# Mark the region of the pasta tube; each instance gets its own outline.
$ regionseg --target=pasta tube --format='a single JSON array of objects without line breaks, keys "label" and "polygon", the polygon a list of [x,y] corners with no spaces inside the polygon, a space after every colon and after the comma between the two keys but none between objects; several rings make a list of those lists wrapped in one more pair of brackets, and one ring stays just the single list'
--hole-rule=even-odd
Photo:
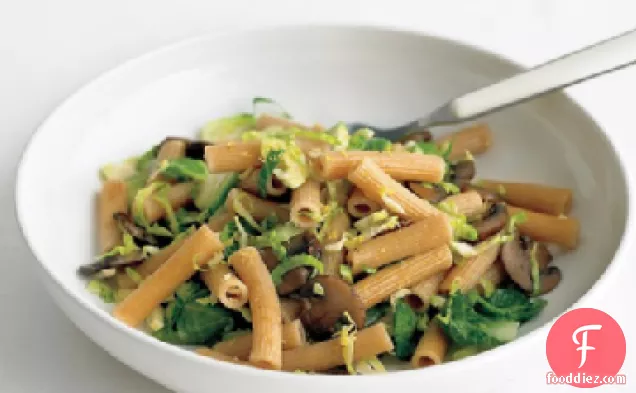
[{"label": "pasta tube", "polygon": [[304,228],[313,228],[317,226],[321,220],[322,204],[320,198],[320,183],[314,180],[308,179],[305,183],[292,191],[290,206],[290,220],[299,227]]},{"label": "pasta tube", "polygon": [[282,321],[284,323],[289,323],[297,319],[300,315],[303,310],[303,306],[300,300],[288,298],[281,298],[280,302]]},{"label": "pasta tube", "polygon": [[[160,250],[155,254],[151,256],[141,264],[135,267],[135,271],[139,274],[140,277],[144,279],[152,274],[178,250],[184,242],[185,238],[181,238],[174,241],[169,245]],[[121,289],[132,289],[137,287],[137,283],[132,280],[126,273],[118,273],[116,277],[117,287]]]},{"label": "pasta tube", "polygon": [[261,161],[260,157],[261,155],[260,142],[228,142],[223,144],[213,145],[205,147],[205,159],[210,173],[240,172],[260,165]]},{"label": "pasta tube", "polygon": [[126,213],[128,209],[127,198],[127,190],[126,183],[120,181],[110,180],[103,183],[102,189],[98,197],[98,236],[100,251],[104,253],[110,250],[122,242],[122,234],[116,222],[112,216],[116,213]]},{"label": "pasta tube", "polygon": [[234,268],[238,275],[248,288],[250,309],[252,316],[253,333],[252,348],[249,358],[249,362],[257,367],[269,369],[281,369],[281,350],[282,346],[281,325],[281,309],[277,293],[269,272],[256,249],[252,247],[246,247],[236,252],[229,258],[229,262]]},{"label": "pasta tube", "polygon": [[546,214],[534,212],[508,205],[507,208],[508,214],[511,215],[521,212],[525,212],[527,219],[525,222],[518,224],[518,228],[521,234],[529,237],[537,241],[557,244],[569,250],[577,248],[580,229],[580,225],[577,219],[569,217],[554,216]]},{"label": "pasta tube", "polygon": [[244,207],[248,213],[252,215],[257,220],[263,220],[271,214],[275,214],[280,222],[284,222],[289,221],[289,210],[281,204],[261,199],[239,189],[232,189],[229,193],[225,205],[226,209],[232,214],[240,213],[235,208],[237,203]]},{"label": "pasta tube", "polygon": [[[217,343],[213,348],[214,350],[229,356],[243,360],[247,360],[251,351],[253,338],[251,332],[225,341]],[[283,350],[292,349],[306,344],[306,334],[303,326],[300,320],[297,319],[293,321],[282,325],[282,346]]]},{"label": "pasta tube", "polygon": [[502,262],[499,260],[497,260],[482,275],[477,283],[473,288],[482,294],[484,294],[487,290],[487,286],[494,288],[498,287],[500,283],[504,280],[506,276],[506,272]]},{"label": "pasta tube", "polygon": [[448,245],[444,245],[423,253],[412,257],[400,262],[387,267],[357,282],[354,286],[355,291],[366,308],[368,308],[383,301],[396,291],[403,288],[408,288],[416,283],[436,274],[444,271],[450,268],[452,264],[452,255]]},{"label": "pasta tube", "polygon": [[361,163],[363,159],[368,159],[372,161],[384,172],[394,179],[400,181],[407,180],[416,181],[441,182],[446,170],[446,165],[444,161],[441,157],[433,155],[424,155],[419,153],[395,152],[351,151],[346,152],[325,152],[318,160],[318,168],[321,175],[324,179],[331,180],[344,178]]},{"label": "pasta tube", "polygon": [[468,217],[472,217],[477,215],[481,213],[484,209],[484,204],[482,198],[478,192],[474,191],[466,192],[449,196],[442,201],[451,204],[455,209],[456,207],[458,213],[464,215]]},{"label": "pasta tube", "polygon": [[317,124],[311,127],[302,124],[285,118],[271,116],[266,114],[262,114],[256,119],[256,123],[255,128],[261,130],[273,126],[277,126],[285,128],[295,128],[307,130],[312,130],[318,132],[322,132],[324,128]]},{"label": "pasta tube", "polygon": [[344,258],[343,250],[337,249],[329,249],[329,245],[333,245],[341,240],[344,234],[350,226],[350,221],[349,216],[345,211],[341,211],[335,215],[327,228],[327,232],[324,234],[323,243],[322,261],[324,268],[324,274],[339,276],[340,266],[343,262]]},{"label": "pasta tube", "polygon": [[[447,272],[443,271],[427,278],[417,283],[410,287],[410,294],[406,297],[417,297],[416,302],[422,305],[416,308],[425,308],[429,305],[430,297],[438,293],[438,289],[446,273]],[[409,304],[413,304],[410,301]]]},{"label": "pasta tube", "polygon": [[568,214],[572,206],[572,190],[567,188],[561,188],[542,185],[538,184],[510,182],[493,180],[482,180],[479,185],[488,190],[499,193],[506,202],[519,207],[543,213],[554,215]]},{"label": "pasta tube", "polygon": [[391,262],[424,252],[448,243],[452,240],[452,229],[448,218],[442,214],[438,214],[414,223],[409,226],[374,238],[364,243],[354,250],[349,252],[348,257],[354,275],[362,272],[366,268],[378,268]]},{"label": "pasta tube", "polygon": [[[330,340],[302,346],[289,350],[283,351],[283,362],[282,369],[288,371],[302,370],[303,371],[324,371],[345,364],[340,339],[339,337]],[[377,324],[359,331],[354,342],[353,362],[371,358],[380,354],[393,350],[393,344],[383,323],[377,323]]]},{"label": "pasta tube", "polygon": [[234,215],[227,211],[220,212],[216,212],[213,216],[211,216],[208,221],[208,225],[210,229],[216,232],[221,232],[227,223],[233,220]]},{"label": "pasta tube", "polygon": [[184,242],[174,254],[152,274],[141,283],[139,287],[135,290],[120,303],[115,306],[113,314],[117,319],[132,327],[136,327],[143,322],[146,317],[184,282],[195,273],[198,263],[205,262],[212,258],[214,254],[220,251],[224,248],[216,233],[212,232],[207,226],[202,226]]},{"label": "pasta tube", "polygon": [[419,220],[430,216],[439,214],[438,210],[426,201],[419,198],[384,172],[371,160],[365,158],[349,175],[349,180],[353,183],[370,199],[385,206],[388,210],[401,216],[407,218],[414,220]]},{"label": "pasta tube", "polygon": [[411,363],[414,368],[419,368],[441,364],[445,358],[448,348],[448,340],[441,329],[436,323],[432,323],[426,330],[420,340],[411,359]]},{"label": "pasta tube", "polygon": [[350,215],[356,218],[362,218],[368,215],[381,209],[380,204],[373,201],[365,196],[362,191],[356,188],[353,192],[349,198],[347,202],[347,209]]},{"label": "pasta tube", "polygon": [[[251,172],[248,176],[241,180],[239,187],[254,194],[258,195],[260,191],[258,184],[259,175],[259,171],[256,170]],[[267,195],[274,196],[280,196],[286,193],[288,188],[273,175],[268,180],[266,187]]]},{"label": "pasta tube", "polygon": [[456,288],[462,292],[466,292],[477,284],[484,273],[490,268],[497,258],[501,244],[492,244],[491,246],[478,255],[467,259],[454,266],[446,276],[440,285],[439,290],[445,292],[450,292],[452,288]]},{"label": "pasta tube", "polygon": [[226,355],[218,351],[206,347],[196,348],[195,352],[199,355],[208,357],[213,358],[220,361],[232,363],[247,366],[252,366],[249,363],[241,360],[236,357]]},{"label": "pasta tube", "polygon": [[486,123],[481,123],[463,129],[438,139],[438,146],[442,146],[447,142],[452,142],[452,148],[448,158],[454,160],[464,158],[467,152],[474,154],[480,154],[489,149],[492,144],[492,132]]},{"label": "pasta tube", "polygon": [[248,291],[245,285],[229,268],[226,264],[219,263],[212,266],[207,270],[201,272],[201,275],[210,292],[215,295],[224,306],[230,309],[236,310],[244,306],[248,300]]},{"label": "pasta tube", "polygon": [[[174,211],[175,211],[184,206],[192,200],[192,193],[193,185],[190,183],[177,183],[169,186],[166,197]],[[152,223],[166,216],[166,212],[162,204],[152,197],[149,197],[145,199],[143,207],[146,220],[150,223]]]}]

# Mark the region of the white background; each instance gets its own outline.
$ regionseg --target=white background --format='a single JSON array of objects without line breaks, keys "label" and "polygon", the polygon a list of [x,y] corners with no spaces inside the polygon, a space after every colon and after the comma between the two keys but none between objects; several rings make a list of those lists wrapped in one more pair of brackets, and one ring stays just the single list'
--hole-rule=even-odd
[{"label": "white background", "polygon": [[[0,3],[0,210],[0,392],[166,392],[163,388],[126,368],[93,344],[61,314],[34,278],[31,267],[34,261],[17,228],[13,206],[14,175],[19,156],[29,136],[57,103],[87,81],[123,61],[171,42],[202,33],[260,24],[336,22],[395,26],[433,31],[496,51],[527,65],[537,64],[557,55],[636,26],[636,3],[630,0],[413,0],[369,1],[323,0],[317,1],[111,0],[107,1],[81,0],[5,0]],[[636,67],[572,89],[572,93],[612,132],[636,132],[631,114],[636,110]],[[626,265],[590,303],[614,316],[622,326],[628,341],[627,359],[623,369],[628,379],[628,387],[602,387],[602,391],[633,391],[636,382],[634,296],[631,290],[636,272],[633,261],[627,261]],[[511,380],[510,391],[574,391],[574,388],[545,387],[546,363],[535,350],[536,357],[520,357],[520,363],[512,366],[520,374]],[[618,147],[624,154],[635,150],[630,142]],[[630,176],[636,170],[636,166],[629,165]]]}]

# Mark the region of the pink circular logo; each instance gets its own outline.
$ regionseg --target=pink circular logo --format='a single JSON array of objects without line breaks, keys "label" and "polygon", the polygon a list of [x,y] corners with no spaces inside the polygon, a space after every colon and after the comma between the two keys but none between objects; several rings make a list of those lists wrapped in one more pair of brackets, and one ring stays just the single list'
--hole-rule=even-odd
[{"label": "pink circular logo", "polygon": [[584,388],[594,387],[609,383],[613,383],[624,362],[626,354],[626,342],[624,334],[621,328],[613,318],[605,312],[591,308],[583,308],[570,311],[561,316],[550,329],[546,344],[546,353],[548,361],[553,372],[556,383],[566,383],[572,386]]}]

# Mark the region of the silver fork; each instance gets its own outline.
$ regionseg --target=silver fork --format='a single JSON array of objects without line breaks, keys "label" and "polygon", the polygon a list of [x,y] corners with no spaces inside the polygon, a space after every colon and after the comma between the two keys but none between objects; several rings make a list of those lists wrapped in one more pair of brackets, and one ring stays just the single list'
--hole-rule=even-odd
[{"label": "silver fork", "polygon": [[631,30],[550,61],[527,71],[453,99],[427,115],[404,125],[392,128],[381,128],[361,122],[348,123],[349,129],[354,130],[366,127],[375,131],[383,137],[393,140],[414,132],[423,131],[432,126],[448,125],[470,120],[543,95],[550,92],[579,83],[633,64],[636,60],[636,30]]}]

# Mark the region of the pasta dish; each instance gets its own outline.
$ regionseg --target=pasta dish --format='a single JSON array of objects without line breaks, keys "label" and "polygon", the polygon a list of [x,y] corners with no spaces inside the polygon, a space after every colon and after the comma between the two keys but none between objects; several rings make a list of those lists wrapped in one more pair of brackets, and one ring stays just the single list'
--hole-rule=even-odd
[{"label": "pasta dish", "polygon": [[536,317],[548,303],[541,296],[556,288],[562,273],[552,262],[554,252],[576,249],[579,235],[579,221],[568,216],[572,203],[571,189],[516,181],[477,179],[475,156],[486,153],[494,141],[487,124],[476,124],[436,138],[427,130],[417,130],[393,142],[368,129],[349,129],[342,122],[328,128],[297,123],[272,99],[255,98],[253,112],[216,119],[203,126],[197,139],[168,137],[143,154],[101,168],[97,215],[98,256],[77,271],[87,282],[87,290],[113,305],[112,316],[128,326],[142,329],[162,342],[185,346],[200,355],[252,367],[303,373],[364,374],[383,372],[386,361],[403,361],[417,369],[468,357],[514,340],[520,325]]}]

